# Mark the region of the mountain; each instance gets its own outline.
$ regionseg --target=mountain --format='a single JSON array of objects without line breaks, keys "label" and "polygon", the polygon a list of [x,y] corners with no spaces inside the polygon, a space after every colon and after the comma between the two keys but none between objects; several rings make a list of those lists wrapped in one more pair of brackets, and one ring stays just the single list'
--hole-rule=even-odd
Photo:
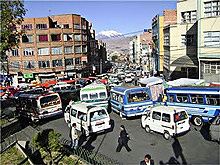
[{"label": "mountain", "polygon": [[118,37],[122,37],[123,35],[122,34],[115,31],[114,30],[106,31],[102,30],[104,31],[100,31],[98,34],[97,36],[96,34],[96,38],[99,39],[103,40],[110,39]]},{"label": "mountain", "polygon": [[128,52],[129,52],[129,43],[132,39],[134,37],[126,37],[122,34],[113,30],[109,30],[111,31],[103,31],[99,32],[97,36],[96,35],[96,39],[100,39],[107,44],[106,45],[107,50],[111,51]]}]

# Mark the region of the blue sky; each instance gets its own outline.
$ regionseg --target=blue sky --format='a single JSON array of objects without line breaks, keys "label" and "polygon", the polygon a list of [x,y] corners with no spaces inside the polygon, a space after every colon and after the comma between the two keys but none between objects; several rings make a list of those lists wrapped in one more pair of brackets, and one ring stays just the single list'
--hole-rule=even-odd
[{"label": "blue sky", "polygon": [[164,9],[176,9],[176,0],[164,1],[166,0],[156,1],[87,1],[54,1],[34,1],[30,0],[25,2],[25,8],[29,10],[27,12],[24,18],[37,17],[45,17],[51,15],[68,14],[72,13],[73,14],[79,14],[85,18],[93,24],[93,29],[95,29],[97,33],[103,30],[114,30],[118,32],[124,34],[139,31],[145,29],[151,28],[151,21],[153,17],[157,14],[162,14]]}]

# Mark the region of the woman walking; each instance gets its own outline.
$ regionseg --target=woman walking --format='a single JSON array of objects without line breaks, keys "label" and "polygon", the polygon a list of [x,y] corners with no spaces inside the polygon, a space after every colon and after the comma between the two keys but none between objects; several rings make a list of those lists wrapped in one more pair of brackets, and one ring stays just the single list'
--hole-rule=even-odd
[{"label": "woman walking", "polygon": [[126,149],[129,153],[131,150],[128,145],[128,140],[130,139],[129,136],[126,131],[124,125],[121,125],[120,127],[121,133],[120,131],[120,135],[118,139],[118,145],[116,149],[116,152],[120,152],[122,147],[125,146]]}]

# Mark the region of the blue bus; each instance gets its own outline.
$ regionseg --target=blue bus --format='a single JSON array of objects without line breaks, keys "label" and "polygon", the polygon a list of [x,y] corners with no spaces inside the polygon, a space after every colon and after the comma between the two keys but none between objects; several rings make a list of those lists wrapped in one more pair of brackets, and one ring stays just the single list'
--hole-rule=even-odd
[{"label": "blue bus", "polygon": [[167,96],[167,100],[165,104],[167,105],[183,107],[187,112],[191,120],[196,126],[200,126],[205,122],[210,122],[217,116],[218,116],[220,109],[220,88],[215,88],[207,87],[203,86],[205,87],[175,87],[169,88],[166,90]]},{"label": "blue bus", "polygon": [[153,105],[152,97],[150,89],[147,87],[127,86],[117,86],[112,88],[110,92],[110,97],[111,109],[116,112],[120,114],[121,117],[127,117],[136,116],[144,114],[146,114],[146,112],[150,110],[150,109]]}]

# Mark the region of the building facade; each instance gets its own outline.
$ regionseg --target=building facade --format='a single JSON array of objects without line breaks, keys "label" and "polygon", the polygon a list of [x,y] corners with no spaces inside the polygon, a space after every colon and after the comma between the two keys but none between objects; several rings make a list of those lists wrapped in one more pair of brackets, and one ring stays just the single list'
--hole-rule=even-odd
[{"label": "building facade", "polygon": [[207,82],[220,82],[220,1],[218,0],[199,0],[197,5],[198,21],[198,48],[197,53],[198,51],[199,71],[199,78],[203,79]]},{"label": "building facade", "polygon": [[90,43],[95,41],[95,34],[91,27],[93,25],[84,18],[79,15],[73,14],[68,14],[64,15],[54,15],[50,17],[38,18],[25,18],[22,25],[15,27],[25,32],[20,41],[19,48],[15,48],[8,53],[9,71],[10,74],[16,76],[21,75],[25,78],[30,79],[40,75],[42,77],[47,76],[47,80],[50,77],[61,76],[73,76],[73,74],[77,73],[81,76],[84,76],[80,73],[88,73],[90,69],[90,60],[94,54],[92,50],[95,45]]}]

